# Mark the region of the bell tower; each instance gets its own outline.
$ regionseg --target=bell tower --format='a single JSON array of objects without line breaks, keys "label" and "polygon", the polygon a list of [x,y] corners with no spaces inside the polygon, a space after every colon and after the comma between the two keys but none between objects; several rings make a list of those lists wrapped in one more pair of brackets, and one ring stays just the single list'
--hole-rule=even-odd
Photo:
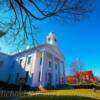
[{"label": "bell tower", "polygon": [[48,36],[47,37],[47,43],[52,45],[57,46],[57,40],[55,36],[54,32],[50,32]]}]

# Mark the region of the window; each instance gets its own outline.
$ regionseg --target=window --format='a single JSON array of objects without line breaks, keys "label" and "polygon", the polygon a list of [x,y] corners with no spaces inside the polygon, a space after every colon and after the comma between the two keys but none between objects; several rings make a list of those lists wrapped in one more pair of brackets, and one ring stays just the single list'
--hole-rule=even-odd
[{"label": "window", "polygon": [[47,81],[47,71],[45,74],[45,81]]},{"label": "window", "polygon": [[30,57],[29,55],[27,62],[27,64],[30,64],[32,59],[31,55]]},{"label": "window", "polygon": [[34,75],[32,72],[32,79]]},{"label": "window", "polygon": [[11,74],[9,74],[8,79],[7,83],[8,82],[9,83],[11,79]]},{"label": "window", "polygon": [[17,83],[19,78],[19,73],[16,73],[16,76],[15,83]]},{"label": "window", "polygon": [[29,72],[28,70],[26,73],[26,82],[28,80]]},{"label": "window", "polygon": [[52,38],[48,38],[48,41],[52,40],[50,39]]},{"label": "window", "polygon": [[38,80],[40,83],[40,75],[41,73],[39,72]]},{"label": "window", "polygon": [[51,86],[52,84],[52,74],[50,73],[48,73],[48,85]]},{"label": "window", "polygon": [[55,37],[55,43],[57,41]]},{"label": "window", "polygon": [[56,81],[58,81],[58,78],[56,73]]},{"label": "window", "polygon": [[52,66],[52,56],[48,54],[48,67],[51,68]]},{"label": "window", "polygon": [[42,56],[40,59],[40,66],[42,63]]},{"label": "window", "polygon": [[23,58],[22,60],[21,58],[19,63],[22,64]]},{"label": "window", "polygon": [[85,76],[81,77],[83,78],[83,81],[85,81]]},{"label": "window", "polygon": [[61,80],[61,82],[64,83],[64,77],[62,75]]},{"label": "window", "polygon": [[4,66],[3,65],[3,61],[0,61],[0,67]]},{"label": "window", "polygon": [[55,64],[55,68],[56,70],[58,66],[56,62]]},{"label": "window", "polygon": [[86,79],[89,80],[89,76],[87,75],[86,74]]},{"label": "window", "polygon": [[14,68],[15,62],[12,62],[11,68]]},{"label": "window", "polygon": [[49,62],[49,66],[51,69],[51,65],[52,65],[50,60]]}]

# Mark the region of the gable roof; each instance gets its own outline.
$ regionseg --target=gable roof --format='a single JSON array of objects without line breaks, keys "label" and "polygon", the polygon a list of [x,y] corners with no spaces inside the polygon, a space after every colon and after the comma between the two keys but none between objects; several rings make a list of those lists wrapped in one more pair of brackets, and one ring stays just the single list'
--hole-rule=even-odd
[{"label": "gable roof", "polygon": [[11,56],[11,55],[1,52],[0,51],[0,55],[7,56]]},{"label": "gable roof", "polygon": [[12,56],[17,56],[24,53],[29,53],[27,52],[33,51],[46,47],[50,49],[51,50],[56,53],[63,58],[64,58],[63,54],[62,53],[58,47],[45,43],[45,44],[38,45],[38,46],[33,48],[27,49],[21,52],[15,54]]}]

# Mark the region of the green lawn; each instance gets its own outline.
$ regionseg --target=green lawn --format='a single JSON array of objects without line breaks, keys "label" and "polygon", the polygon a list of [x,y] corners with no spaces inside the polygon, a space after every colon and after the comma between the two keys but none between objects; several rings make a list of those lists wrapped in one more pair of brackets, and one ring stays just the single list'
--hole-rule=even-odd
[{"label": "green lawn", "polygon": [[[43,93],[41,93],[41,95],[31,97],[28,99],[27,97],[27,100],[31,100],[31,98],[39,100],[41,99],[45,100],[49,100],[53,99],[58,100],[76,100],[74,99],[79,100],[100,100],[100,90],[96,90],[96,92],[93,92],[93,89],[73,89],[67,90],[69,89],[65,90],[53,90],[47,91]],[[30,94],[32,94],[31,92]],[[22,100],[24,100],[23,98]]]},{"label": "green lawn", "polygon": [[97,100],[95,99],[90,98],[86,97],[74,96],[51,96],[43,95],[40,95],[36,96],[24,98],[18,99],[21,100]]},{"label": "green lawn", "polygon": [[9,98],[10,99],[7,98],[3,99],[5,98],[0,98],[0,100],[53,100],[51,99],[56,100],[100,100],[100,90],[98,90],[95,92],[94,93],[92,89],[72,89],[70,90],[53,90],[47,91],[42,93],[41,91],[40,94],[36,95],[35,94],[34,92],[28,92],[26,93],[30,96],[25,97]]},{"label": "green lawn", "polygon": [[61,90],[53,91],[49,91],[43,94],[45,95],[49,95],[62,96],[77,96],[86,97],[94,99],[96,99],[100,100],[100,90],[96,90],[96,92],[93,92],[93,89],[73,89],[69,90]]}]

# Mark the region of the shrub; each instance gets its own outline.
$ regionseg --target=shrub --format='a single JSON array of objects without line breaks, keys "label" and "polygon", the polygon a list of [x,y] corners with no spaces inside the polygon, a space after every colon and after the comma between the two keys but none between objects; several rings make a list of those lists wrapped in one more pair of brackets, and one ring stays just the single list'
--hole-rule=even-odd
[{"label": "shrub", "polygon": [[92,89],[93,88],[100,89],[100,85],[97,85],[93,83],[89,84],[74,84],[68,85],[71,87],[72,85],[74,89]]}]

